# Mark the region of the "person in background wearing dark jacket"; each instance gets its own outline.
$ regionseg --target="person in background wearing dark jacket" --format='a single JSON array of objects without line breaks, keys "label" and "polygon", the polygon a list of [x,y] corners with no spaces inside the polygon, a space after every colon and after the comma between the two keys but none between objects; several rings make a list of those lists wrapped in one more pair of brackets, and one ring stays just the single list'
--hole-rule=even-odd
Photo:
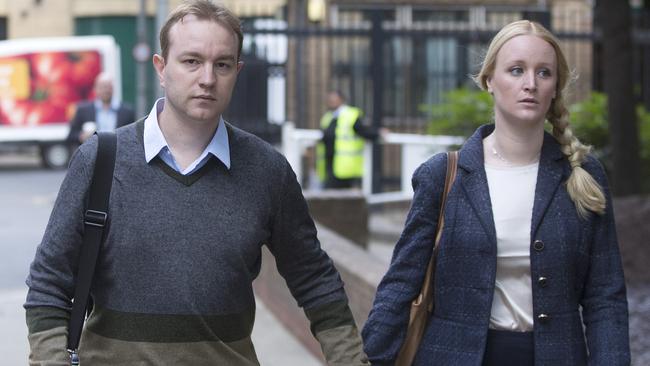
[{"label": "person in background wearing dark jacket", "polygon": [[350,188],[360,186],[363,170],[364,139],[375,141],[380,137],[384,137],[389,131],[385,128],[376,129],[363,124],[362,120],[363,114],[361,109],[345,104],[345,99],[342,93],[338,91],[330,91],[327,95],[327,101],[328,111],[321,117],[320,126],[323,132],[322,143],[318,145],[317,169],[319,177],[325,188]]},{"label": "person in background wearing dark jacket", "polygon": [[[538,23],[523,20],[506,25],[491,42],[476,82],[494,97],[494,125],[481,126],[460,149],[457,176],[447,199],[434,276],[434,306],[414,361],[414,365],[534,366],[630,365],[626,291],[611,199],[604,168],[572,132],[564,99],[565,88],[570,78],[570,69],[556,38]],[[373,365],[392,365],[405,337],[411,302],[419,293],[434,242],[447,161],[445,154],[438,154],[419,167],[413,175],[414,197],[402,236],[396,245],[390,267],[379,285],[373,308],[363,331],[366,352]],[[552,134],[544,131],[545,120],[552,126]]]},{"label": "person in background wearing dark jacket", "polygon": [[113,100],[113,78],[107,73],[102,73],[97,76],[94,86],[96,97],[95,101],[88,101],[80,103],[77,108],[74,116],[70,123],[70,131],[67,139],[69,144],[74,147],[82,143],[96,131],[111,131],[135,121],[135,115],[133,109],[124,103],[118,102]]}]

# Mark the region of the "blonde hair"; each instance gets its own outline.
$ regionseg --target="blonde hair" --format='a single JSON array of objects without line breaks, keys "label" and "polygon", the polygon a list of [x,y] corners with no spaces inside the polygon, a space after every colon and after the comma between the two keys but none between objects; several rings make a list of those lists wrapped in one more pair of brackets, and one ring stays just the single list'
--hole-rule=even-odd
[{"label": "blonde hair", "polygon": [[557,38],[539,23],[526,20],[519,20],[511,23],[502,28],[491,41],[479,72],[473,79],[481,89],[487,90],[487,81],[494,71],[498,52],[505,43],[516,36],[525,35],[533,35],[542,39],[547,42],[554,48],[557,59],[557,80],[556,95],[547,111],[546,118],[552,126],[552,134],[560,144],[562,152],[566,155],[572,169],[571,173],[567,181],[567,191],[573,201],[580,216],[585,218],[590,211],[600,214],[605,213],[606,201],[602,188],[588,172],[581,165],[592,147],[583,144],[574,136],[568,120],[569,113],[563,97],[563,93],[571,78],[571,73],[564,54],[561,49]]}]

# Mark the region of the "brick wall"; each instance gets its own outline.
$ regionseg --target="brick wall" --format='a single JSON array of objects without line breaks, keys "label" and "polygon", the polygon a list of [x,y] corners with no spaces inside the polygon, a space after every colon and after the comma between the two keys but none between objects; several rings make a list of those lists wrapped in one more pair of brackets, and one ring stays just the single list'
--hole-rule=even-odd
[{"label": "brick wall", "polygon": [[355,190],[327,190],[314,193],[305,192],[305,197],[308,203],[310,212],[314,219],[316,221],[356,244],[362,247],[367,247],[369,234],[368,229],[368,210],[366,200],[361,191]]}]

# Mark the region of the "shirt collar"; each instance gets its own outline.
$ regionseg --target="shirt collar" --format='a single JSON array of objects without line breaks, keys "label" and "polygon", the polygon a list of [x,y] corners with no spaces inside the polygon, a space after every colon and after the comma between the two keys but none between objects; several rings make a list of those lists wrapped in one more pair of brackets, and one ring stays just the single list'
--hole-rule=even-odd
[{"label": "shirt collar", "polygon": [[[95,109],[98,110],[103,110],[102,107],[103,104],[101,100],[97,99],[94,102]],[[111,102],[110,109],[112,111],[117,111],[119,107],[119,103],[115,102],[117,101],[112,100]]]},{"label": "shirt collar", "polygon": [[332,113],[333,117],[338,117],[340,113],[341,113],[343,109],[347,108],[347,106],[346,104],[342,104]]},{"label": "shirt collar", "polygon": [[[165,99],[160,97],[155,103],[144,123],[144,129],[143,138],[144,142],[145,158],[148,164],[154,157],[160,154],[163,149],[169,149],[166,141],[158,123],[158,114],[163,110]],[[215,134],[204,151],[204,153],[212,154],[217,158],[229,169],[231,165],[228,134],[226,129],[225,122],[221,116],[220,120]]]}]

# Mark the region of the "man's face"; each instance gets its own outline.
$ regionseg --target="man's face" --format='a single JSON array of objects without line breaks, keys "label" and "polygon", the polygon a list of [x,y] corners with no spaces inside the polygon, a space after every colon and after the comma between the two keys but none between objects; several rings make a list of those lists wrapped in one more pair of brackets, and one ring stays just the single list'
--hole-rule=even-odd
[{"label": "man's face", "polygon": [[327,103],[328,109],[333,111],[343,104],[343,100],[339,94],[338,93],[330,92],[327,96]]},{"label": "man's face", "polygon": [[104,103],[108,104],[111,103],[113,92],[113,88],[111,80],[104,79],[96,81],[95,88],[95,92],[98,99]]},{"label": "man's face", "polygon": [[201,20],[190,14],[171,27],[169,34],[170,43],[166,60],[158,55],[154,55],[154,64],[162,86],[165,90],[166,98],[165,109],[169,108],[173,115],[180,120],[211,123],[217,123],[219,117],[226,109],[229,103],[239,70],[244,64],[238,61],[238,44],[236,34],[218,23],[208,20]]}]

